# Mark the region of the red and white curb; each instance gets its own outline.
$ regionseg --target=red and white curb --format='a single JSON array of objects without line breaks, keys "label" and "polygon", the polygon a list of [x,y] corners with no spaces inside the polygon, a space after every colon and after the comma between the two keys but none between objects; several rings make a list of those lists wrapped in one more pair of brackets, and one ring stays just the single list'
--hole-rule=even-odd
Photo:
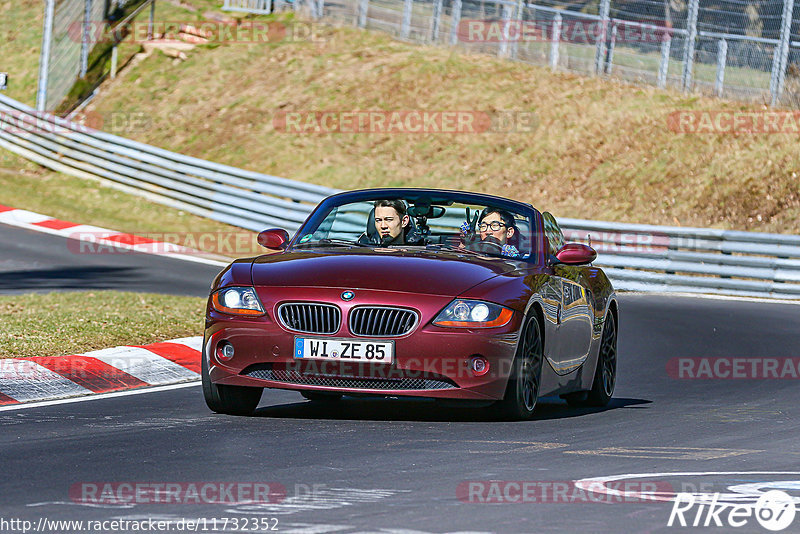
[{"label": "red and white curb", "polygon": [[0,223],[20,227],[73,239],[111,248],[129,250],[133,252],[153,254],[218,266],[225,266],[228,262],[211,259],[203,256],[202,252],[175,244],[158,241],[144,237],[89,225],[75,223],[58,219],[26,210],[0,205]]},{"label": "red and white curb", "polygon": [[59,399],[145,387],[180,383],[200,380],[200,373],[202,336],[196,336],[139,346],[123,346],[66,356],[0,359],[0,406]]}]

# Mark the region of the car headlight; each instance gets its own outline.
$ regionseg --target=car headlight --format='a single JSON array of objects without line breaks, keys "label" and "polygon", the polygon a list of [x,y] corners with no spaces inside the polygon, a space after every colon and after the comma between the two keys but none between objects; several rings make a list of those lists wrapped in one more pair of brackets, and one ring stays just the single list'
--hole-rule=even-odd
[{"label": "car headlight", "polygon": [[254,316],[265,314],[264,310],[255,292],[254,288],[250,287],[230,287],[218,290],[212,294],[212,305],[215,310],[226,314]]},{"label": "car headlight", "polygon": [[497,304],[482,301],[461,299],[456,299],[440,312],[432,323],[438,326],[479,328],[498,327],[506,325],[513,315],[513,311]]}]

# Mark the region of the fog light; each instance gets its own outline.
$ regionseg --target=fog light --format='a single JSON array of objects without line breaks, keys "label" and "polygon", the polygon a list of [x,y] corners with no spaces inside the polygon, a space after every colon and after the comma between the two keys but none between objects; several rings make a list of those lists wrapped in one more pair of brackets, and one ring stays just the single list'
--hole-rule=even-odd
[{"label": "fog light", "polygon": [[490,366],[489,361],[482,357],[476,356],[471,359],[470,367],[472,371],[475,376],[482,376],[488,373]]},{"label": "fog light", "polygon": [[229,341],[223,341],[218,344],[216,352],[217,356],[221,360],[229,360],[233,358],[234,354],[234,347]]}]

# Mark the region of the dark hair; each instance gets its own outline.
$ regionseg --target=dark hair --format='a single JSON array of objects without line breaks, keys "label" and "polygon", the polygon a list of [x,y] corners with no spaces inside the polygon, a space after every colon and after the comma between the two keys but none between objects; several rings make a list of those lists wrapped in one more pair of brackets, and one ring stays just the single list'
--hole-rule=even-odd
[{"label": "dark hair", "polygon": [[401,200],[378,200],[374,202],[374,208],[383,207],[391,207],[398,213],[401,218],[407,214],[406,204]]},{"label": "dark hair", "polygon": [[516,226],[514,216],[508,211],[496,208],[488,207],[482,211],[479,219],[479,223],[483,221],[485,217],[495,212],[500,217],[507,228],[514,228],[516,231]]}]

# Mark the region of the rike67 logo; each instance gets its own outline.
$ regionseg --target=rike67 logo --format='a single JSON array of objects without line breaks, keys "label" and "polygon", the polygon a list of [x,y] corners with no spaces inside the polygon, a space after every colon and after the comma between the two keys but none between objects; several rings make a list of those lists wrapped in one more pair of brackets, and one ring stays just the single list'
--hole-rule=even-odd
[{"label": "rike67 logo", "polygon": [[729,501],[720,498],[720,493],[706,494],[680,493],[676,494],[667,525],[672,526],[710,527],[710,526],[739,528],[748,524],[753,520],[769,531],[781,531],[789,527],[794,521],[796,514],[794,499],[782,490],[770,490],[760,495],[755,503]]}]

